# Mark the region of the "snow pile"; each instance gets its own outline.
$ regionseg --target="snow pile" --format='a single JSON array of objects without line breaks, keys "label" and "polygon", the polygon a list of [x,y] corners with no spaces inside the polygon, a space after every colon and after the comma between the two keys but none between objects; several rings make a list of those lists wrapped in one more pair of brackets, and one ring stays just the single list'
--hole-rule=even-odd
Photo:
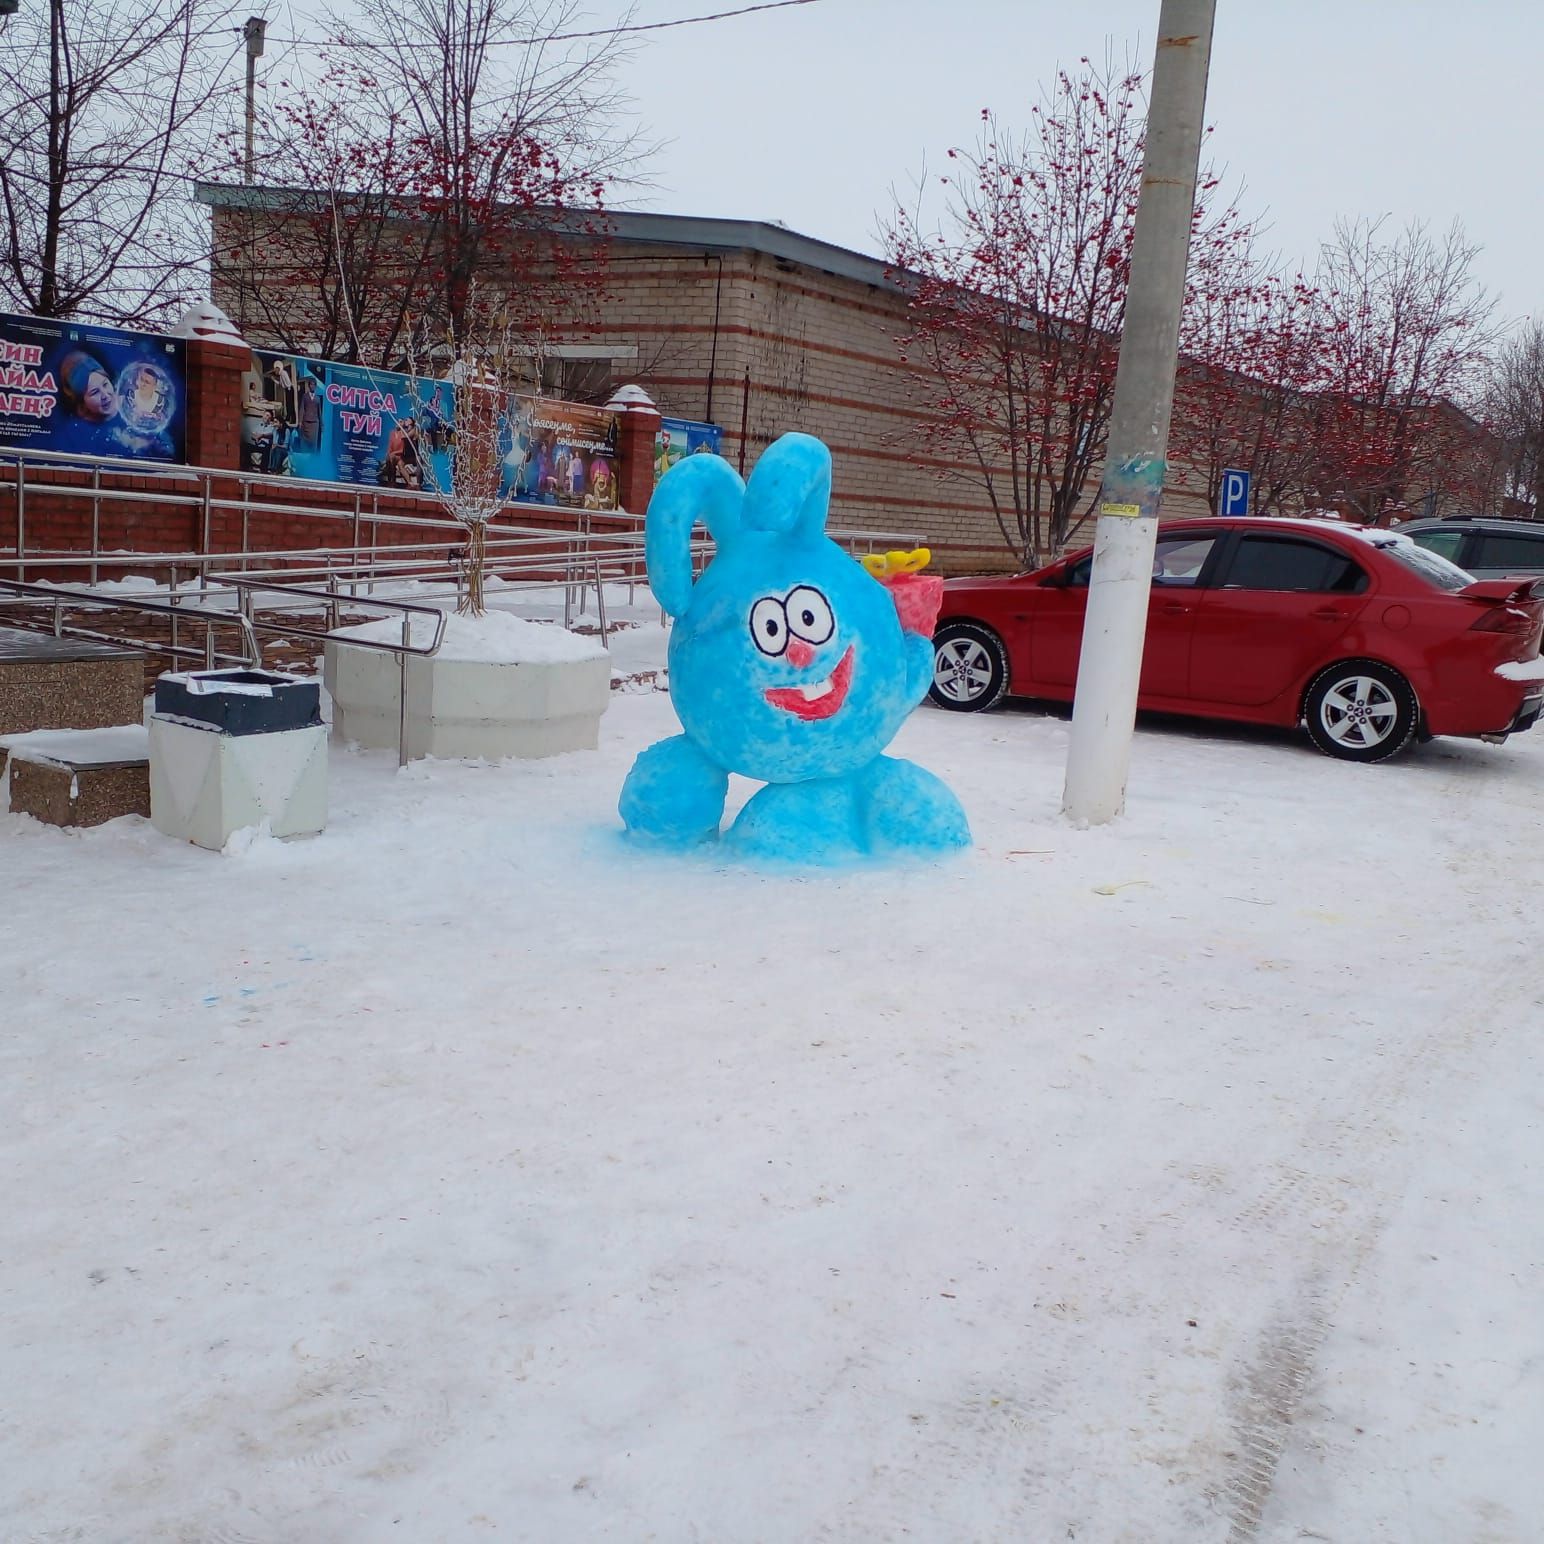
[{"label": "snow pile", "polygon": [[1080,834],[1058,817],[1068,725],[1032,712],[912,715],[895,746],[948,777],[969,812],[978,847],[947,865],[790,878],[636,853],[617,835],[616,792],[637,749],[676,729],[663,695],[618,696],[602,723],[600,753],[478,767],[332,750],[328,830],[302,843],[252,837],[237,867],[128,818],[73,834],[0,813],[0,868],[14,901],[0,927],[0,1138],[9,1203],[0,1212],[0,1540],[388,1540],[1140,1541],[1144,1544],[1451,1544],[1539,1537],[1544,1232],[1538,1130],[1544,1103],[1536,945],[1544,882],[1536,850],[1544,733],[1496,745],[1436,740],[1378,769],[1330,762],[1293,734],[1148,723],[1137,736],[1127,817]]},{"label": "snow pile", "polygon": [[1531,660],[1505,663],[1497,667],[1495,673],[1502,678],[1514,681],[1535,681],[1544,680],[1544,657],[1537,657]]},{"label": "snow pile", "polygon": [[[480,618],[445,612],[445,631],[436,659],[463,662],[506,663],[559,663],[604,657],[606,650],[597,639],[569,632],[558,626],[530,621],[507,612],[490,610]],[[344,642],[354,639],[385,643],[399,643],[402,639],[402,622],[397,616],[334,631],[330,636]],[[433,641],[434,619],[415,613],[410,620],[410,639],[415,646],[425,648]]]}]

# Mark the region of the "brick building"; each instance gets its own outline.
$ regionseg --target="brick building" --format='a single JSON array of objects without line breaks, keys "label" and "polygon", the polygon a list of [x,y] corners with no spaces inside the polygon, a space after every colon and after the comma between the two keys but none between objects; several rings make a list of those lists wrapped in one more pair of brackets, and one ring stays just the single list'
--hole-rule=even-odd
[{"label": "brick building", "polygon": [[[927,445],[918,370],[901,362],[897,340],[907,331],[906,296],[883,261],[764,223],[625,212],[609,214],[607,300],[584,334],[551,349],[547,385],[557,394],[599,398],[626,381],[643,384],[665,415],[716,422],[723,428],[723,454],[748,469],[770,441],[792,429],[816,434],[831,446],[835,463],[832,525],[919,534],[935,549],[940,567],[956,571],[1014,565],[983,488],[947,474],[952,463]],[[282,340],[265,333],[248,254],[273,245],[296,195],[280,190],[205,184],[197,195],[213,211],[213,297],[254,345],[275,346]],[[1204,513],[1204,502],[1182,485],[1166,494],[1166,514]]]}]

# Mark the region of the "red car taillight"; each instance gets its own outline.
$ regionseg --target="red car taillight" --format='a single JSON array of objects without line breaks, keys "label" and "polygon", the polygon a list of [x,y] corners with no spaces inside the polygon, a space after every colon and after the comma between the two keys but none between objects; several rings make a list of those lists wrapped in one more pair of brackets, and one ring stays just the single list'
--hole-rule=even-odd
[{"label": "red car taillight", "polygon": [[1498,606],[1486,611],[1471,626],[1471,631],[1526,634],[1534,628],[1535,618],[1530,612],[1511,606]]}]

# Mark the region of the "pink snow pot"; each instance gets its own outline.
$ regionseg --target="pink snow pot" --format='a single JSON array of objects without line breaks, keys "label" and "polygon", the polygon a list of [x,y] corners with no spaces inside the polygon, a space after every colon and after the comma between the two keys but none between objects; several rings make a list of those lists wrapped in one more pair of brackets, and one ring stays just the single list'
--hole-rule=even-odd
[{"label": "pink snow pot", "polygon": [[943,599],[943,579],[936,576],[915,574],[900,576],[887,584],[904,630],[931,638]]},{"label": "pink snow pot", "polygon": [[868,554],[861,559],[862,566],[889,591],[904,631],[931,638],[943,598],[943,579],[919,572],[930,561],[931,553],[926,547],[909,552],[894,551],[882,554]]}]

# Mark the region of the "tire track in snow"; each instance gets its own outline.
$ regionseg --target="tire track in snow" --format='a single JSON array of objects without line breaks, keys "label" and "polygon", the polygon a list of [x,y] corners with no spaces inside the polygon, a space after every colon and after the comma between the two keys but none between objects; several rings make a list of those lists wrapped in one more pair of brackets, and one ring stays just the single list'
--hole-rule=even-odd
[{"label": "tire track in snow", "polygon": [[[1522,985],[1503,985],[1486,993],[1450,1025],[1439,1018],[1414,1045],[1401,1044],[1390,1072],[1363,1091],[1343,1090],[1337,1111],[1326,1104],[1308,1129],[1322,1134],[1312,1145],[1322,1171],[1341,1178],[1323,1180],[1304,1170],[1280,1166],[1275,1181],[1233,1220],[1232,1227],[1253,1231],[1270,1223],[1301,1240],[1309,1236],[1312,1265],[1300,1278],[1289,1305],[1262,1339],[1254,1358],[1238,1376],[1232,1466],[1220,1498],[1230,1521],[1226,1544],[1249,1544],[1256,1538],[1295,1420],[1342,1301],[1362,1270],[1401,1193],[1401,1145],[1395,1123],[1417,1085],[1461,1074],[1477,1042],[1506,1019],[1511,1002],[1535,1004],[1537,994]],[[1485,928],[1496,921],[1490,857],[1441,832],[1449,847],[1445,864],[1475,909],[1474,923]],[[1464,790],[1462,778],[1446,783],[1442,796],[1458,798]],[[1526,908],[1514,892],[1508,910],[1513,920],[1522,918]]]}]

